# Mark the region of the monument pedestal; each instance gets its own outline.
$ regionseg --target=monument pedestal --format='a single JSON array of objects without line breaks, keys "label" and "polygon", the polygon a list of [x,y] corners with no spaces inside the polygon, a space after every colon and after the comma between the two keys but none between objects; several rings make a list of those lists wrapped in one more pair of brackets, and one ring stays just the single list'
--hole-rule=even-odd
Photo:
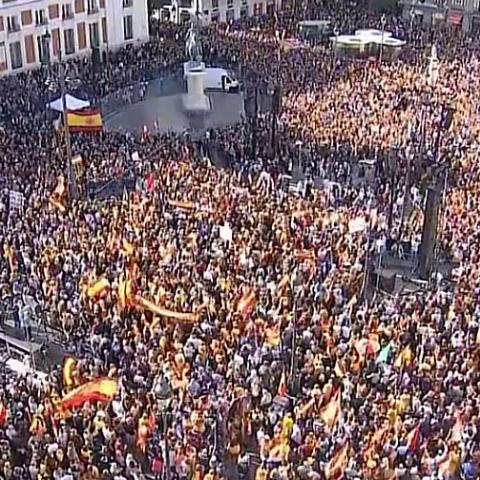
[{"label": "monument pedestal", "polygon": [[200,67],[198,68],[192,69],[186,72],[187,88],[187,94],[183,94],[183,106],[186,111],[190,113],[206,113],[211,109],[209,97],[204,93],[204,81],[205,73],[204,68]]}]

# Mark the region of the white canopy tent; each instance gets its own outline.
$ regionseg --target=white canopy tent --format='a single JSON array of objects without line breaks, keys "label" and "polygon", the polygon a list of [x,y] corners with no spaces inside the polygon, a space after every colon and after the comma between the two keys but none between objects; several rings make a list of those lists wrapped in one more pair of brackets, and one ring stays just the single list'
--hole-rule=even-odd
[{"label": "white canopy tent", "polygon": [[[66,97],[66,106],[68,111],[73,111],[82,109],[91,106],[89,101],[82,100],[67,94]],[[62,98],[60,97],[55,100],[47,104],[47,108],[60,112],[63,112],[63,105]]]}]

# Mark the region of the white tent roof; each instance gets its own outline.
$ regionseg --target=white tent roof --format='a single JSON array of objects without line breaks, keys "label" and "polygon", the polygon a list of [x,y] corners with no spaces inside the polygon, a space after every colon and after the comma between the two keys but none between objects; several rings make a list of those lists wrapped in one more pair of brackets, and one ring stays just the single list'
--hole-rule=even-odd
[{"label": "white tent roof", "polygon": [[[73,111],[82,109],[90,106],[90,102],[82,100],[67,94],[66,97],[66,104],[67,110]],[[59,98],[47,104],[47,108],[61,112],[63,112],[63,106],[62,99],[60,96]]]}]

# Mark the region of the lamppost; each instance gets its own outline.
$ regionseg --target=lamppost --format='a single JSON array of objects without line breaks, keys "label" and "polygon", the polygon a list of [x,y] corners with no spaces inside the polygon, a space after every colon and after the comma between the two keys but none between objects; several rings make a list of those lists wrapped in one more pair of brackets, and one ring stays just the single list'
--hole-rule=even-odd
[{"label": "lamppost", "polygon": [[[72,152],[70,131],[68,121],[68,116],[66,92],[65,66],[62,62],[62,52],[59,40],[58,51],[58,69],[59,83],[62,105],[62,117],[64,129],[66,155],[67,181],[68,179],[69,195],[70,199],[74,200],[78,198],[78,188],[72,162]],[[48,66],[50,64],[50,45],[51,35],[47,28],[42,38],[42,46],[46,49],[43,53]]]},{"label": "lamppost", "polygon": [[[407,170],[403,210],[401,219],[400,236],[402,235],[405,218],[408,212],[410,201],[410,190],[412,178],[411,170],[414,166],[414,159],[416,155],[422,162],[425,156],[427,115],[431,111],[432,101],[432,95],[439,78],[439,64],[436,46],[432,45],[430,60],[427,69],[426,85],[433,90],[424,94],[421,101],[420,123],[413,133],[413,138],[416,145],[416,154],[412,152],[407,152]],[[418,136],[419,138],[417,143]]]},{"label": "lamppost", "polygon": [[332,62],[331,71],[331,80],[333,81],[336,65],[338,39],[339,31],[337,27],[334,27],[333,32],[334,36],[333,45]]},{"label": "lamppost", "polygon": [[433,153],[433,165],[427,194],[422,233],[422,237],[419,254],[419,276],[424,280],[429,280],[436,263],[436,258],[438,230],[438,223],[442,200],[447,188],[448,178],[448,164],[439,162],[441,141],[442,133],[449,129],[453,119],[454,109],[443,104],[441,108],[440,118],[437,125],[437,129]]},{"label": "lamppost", "polygon": [[386,20],[385,14],[382,14],[381,19],[381,40],[379,56],[379,62],[380,66],[382,64],[383,54],[383,49],[384,35]]},{"label": "lamppost", "polygon": [[165,479],[170,480],[170,458],[168,436],[169,410],[170,402],[172,398],[173,394],[172,388],[167,378],[162,377],[156,393],[157,400],[162,420],[163,439],[164,443],[163,447],[165,459],[164,466]]}]

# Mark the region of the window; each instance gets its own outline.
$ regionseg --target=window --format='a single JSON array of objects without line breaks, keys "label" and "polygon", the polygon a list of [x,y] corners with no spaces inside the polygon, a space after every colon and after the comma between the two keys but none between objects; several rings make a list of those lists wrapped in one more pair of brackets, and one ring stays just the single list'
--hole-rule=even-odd
[{"label": "window", "polygon": [[219,1],[217,0],[212,0],[212,9],[218,9],[219,7]]},{"label": "window", "polygon": [[97,0],[88,0],[88,13],[91,14],[97,13],[99,10]]},{"label": "window", "polygon": [[89,29],[90,45],[92,47],[98,47],[100,46],[100,42],[99,31],[98,23],[93,23],[89,25]]},{"label": "window", "polygon": [[7,62],[6,55],[6,51],[5,42],[1,41],[3,42],[0,42],[0,65],[5,65]]},{"label": "window", "polygon": [[10,50],[11,68],[14,69],[22,68],[23,64],[22,54],[21,43],[19,42],[14,42],[10,44]]},{"label": "window", "polygon": [[240,16],[241,18],[245,18],[248,17],[248,6],[242,6],[240,10]]},{"label": "window", "polygon": [[229,8],[233,8],[233,0],[227,0],[227,7]]},{"label": "window", "polygon": [[65,30],[64,31],[64,44],[65,54],[69,55],[75,53],[75,45],[74,30],[72,29],[67,29]]},{"label": "window", "polygon": [[219,13],[212,13],[211,18],[211,22],[215,23],[219,21]]},{"label": "window", "polygon": [[17,15],[13,15],[8,17],[7,18],[7,28],[8,32],[16,32],[20,30],[20,25],[19,20]]},{"label": "window", "polygon": [[191,0],[179,0],[178,3],[179,8],[188,8],[188,9],[192,8],[192,4]]},{"label": "window", "polygon": [[49,52],[49,45],[48,41],[43,35],[39,35],[38,37],[37,35],[37,41],[38,57],[41,64],[48,64],[49,62],[50,57]]},{"label": "window", "polygon": [[35,11],[35,21],[37,26],[47,24],[47,18],[46,13],[44,9],[40,9]]},{"label": "window", "polygon": [[72,7],[72,4],[68,3],[62,5],[62,20],[71,19],[75,16],[74,15]]},{"label": "window", "polygon": [[234,9],[228,9],[226,13],[226,18],[227,22],[232,21],[235,19],[235,13]]},{"label": "window", "polygon": [[123,17],[123,38],[125,38],[125,40],[132,40],[133,36],[133,17],[130,15],[125,16],[127,17]]},{"label": "window", "polygon": [[123,0],[123,8],[128,8],[133,6],[133,0]]}]

